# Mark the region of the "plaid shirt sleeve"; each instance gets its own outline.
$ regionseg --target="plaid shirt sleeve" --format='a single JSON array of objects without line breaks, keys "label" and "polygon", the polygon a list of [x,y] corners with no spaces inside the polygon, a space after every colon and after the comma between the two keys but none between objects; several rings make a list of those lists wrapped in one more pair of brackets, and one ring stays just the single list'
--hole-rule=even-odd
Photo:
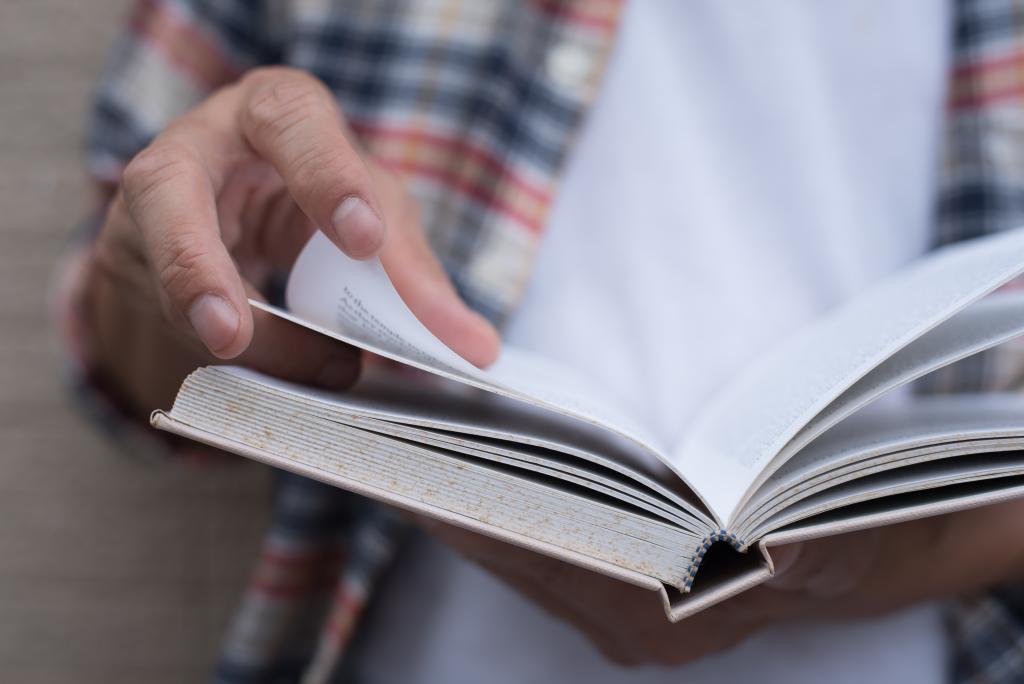
[{"label": "plaid shirt sleeve", "polygon": [[[403,528],[394,512],[353,495],[299,477],[281,474],[277,480],[272,526],[268,530],[214,676],[217,682],[295,681],[305,672],[310,681],[324,681],[333,674],[379,572],[388,565]],[[275,6],[268,0],[140,0],[117,39],[94,96],[87,134],[88,168],[106,199],[118,184],[125,165],[173,119],[250,68],[280,61]],[[101,207],[75,230],[57,274],[54,314],[65,352],[64,374],[78,409],[130,456],[158,461],[168,457],[206,462],[211,456],[210,449],[186,440],[170,439],[136,419],[91,362],[87,349],[83,311],[85,282],[105,207]]]},{"label": "plaid shirt sleeve", "polygon": [[90,174],[99,187],[99,208],[76,228],[58,272],[54,312],[65,352],[64,375],[78,409],[128,453],[145,457],[205,455],[210,451],[156,433],[132,414],[114,386],[107,382],[89,357],[83,316],[85,278],[90,266],[93,241],[101,226],[106,202],[119,181],[123,168],[169,121],[248,68],[274,60],[277,54],[272,33],[263,29],[269,17],[263,2],[242,0],[180,2],[173,0],[143,0],[137,2],[117,40],[94,95],[87,132],[87,157]]},{"label": "plaid shirt sleeve", "polygon": [[[953,57],[945,153],[937,214],[937,244],[944,244],[1016,227],[1024,223],[1024,14],[1024,3],[1019,0],[956,0],[953,33]],[[953,681],[962,684],[1008,684],[1024,681],[1024,585],[1016,584],[952,602],[949,615],[953,649]],[[1024,387],[1024,340],[1018,340],[963,361],[929,377],[923,389],[941,392],[986,391],[1021,391]],[[1020,279],[1009,287],[1022,287]]]},{"label": "plaid shirt sleeve", "polygon": [[277,24],[270,0],[138,0],[126,25],[117,39],[95,94],[87,142],[90,172],[101,182],[117,183],[126,163],[173,119],[195,105],[216,89],[235,80],[247,69],[280,61],[280,47],[274,28]]}]

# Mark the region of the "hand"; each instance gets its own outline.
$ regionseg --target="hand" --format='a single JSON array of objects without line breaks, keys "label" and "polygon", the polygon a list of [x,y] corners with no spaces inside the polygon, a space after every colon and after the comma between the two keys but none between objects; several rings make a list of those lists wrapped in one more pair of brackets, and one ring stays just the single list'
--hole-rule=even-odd
[{"label": "hand", "polygon": [[657,596],[651,592],[460,528],[424,520],[424,527],[555,616],[572,624],[610,660],[623,665],[679,665],[728,647],[771,624],[800,619],[840,619],[884,613],[925,600],[949,597],[1024,577],[1024,545],[1019,534],[1024,502],[1014,502],[771,549],[777,572],[771,581],[675,624],[668,623]]},{"label": "hand", "polygon": [[310,75],[286,68],[258,69],[217,93],[173,123],[128,165],[99,237],[85,295],[89,353],[142,412],[168,403],[185,373],[200,364],[226,358],[287,379],[342,389],[358,374],[358,355],[353,349],[249,307],[246,297],[258,298],[260,286],[270,272],[289,268],[314,230],[319,229],[350,257],[362,259],[378,255],[400,295],[425,325],[464,358],[483,367],[497,357],[498,337],[490,325],[461,302],[425,241],[415,205],[397,180],[357,149],[329,91]]}]

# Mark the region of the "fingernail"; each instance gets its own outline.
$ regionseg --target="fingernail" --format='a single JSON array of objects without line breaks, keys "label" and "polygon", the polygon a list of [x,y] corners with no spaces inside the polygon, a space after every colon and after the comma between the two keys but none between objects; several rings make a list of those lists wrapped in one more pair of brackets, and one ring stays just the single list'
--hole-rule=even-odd
[{"label": "fingernail", "polygon": [[235,339],[239,326],[239,315],[235,308],[221,296],[213,294],[204,294],[193,303],[188,312],[188,319],[199,338],[208,349],[215,353],[225,348]]},{"label": "fingernail", "polygon": [[333,228],[345,253],[354,258],[367,258],[377,253],[383,244],[385,232],[384,226],[380,219],[364,200],[354,196],[346,198],[337,208],[332,218]]},{"label": "fingernail", "polygon": [[344,389],[349,387],[357,380],[359,373],[359,363],[356,359],[336,358],[328,361],[316,376],[316,385],[331,389]]}]

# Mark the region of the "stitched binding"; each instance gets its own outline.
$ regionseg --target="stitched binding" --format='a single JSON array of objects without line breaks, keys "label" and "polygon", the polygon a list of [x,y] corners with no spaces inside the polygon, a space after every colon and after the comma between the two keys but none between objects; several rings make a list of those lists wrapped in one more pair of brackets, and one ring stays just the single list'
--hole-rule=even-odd
[{"label": "stitched binding", "polygon": [[743,552],[746,546],[735,534],[728,533],[724,530],[720,530],[705,538],[691,560],[686,576],[683,579],[683,588],[686,592],[690,591],[700,565],[704,557],[713,544],[720,541],[725,541],[738,551]]}]

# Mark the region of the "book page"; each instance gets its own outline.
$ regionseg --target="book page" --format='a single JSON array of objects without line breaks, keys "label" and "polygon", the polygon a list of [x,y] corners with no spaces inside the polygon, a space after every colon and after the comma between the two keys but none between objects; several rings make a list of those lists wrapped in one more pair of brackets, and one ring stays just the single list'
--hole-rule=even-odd
[{"label": "book page", "polygon": [[537,406],[433,376],[425,377],[417,371],[373,365],[365,369],[356,385],[344,392],[304,386],[260,373],[251,369],[231,366],[204,368],[190,375],[190,386],[200,387],[200,378],[215,377],[232,392],[241,395],[249,384],[259,385],[263,391],[289,397],[315,415],[326,410],[336,415],[425,429],[460,441],[477,437],[519,449],[539,448],[551,456],[591,464],[594,470],[611,470],[658,492],[682,508],[693,508],[692,495],[662,463],[634,442],[612,432]]},{"label": "book page", "polygon": [[1024,395],[1002,394],[971,394],[937,397],[919,398],[898,407],[881,408],[872,406],[849,417],[825,433],[775,471],[742,508],[735,533],[747,537],[751,526],[757,525],[768,513],[813,493],[835,487],[843,482],[886,470],[934,460],[953,459],[966,455],[1019,449],[1024,438]]},{"label": "book page", "polygon": [[1010,437],[1024,437],[1024,396],[1004,393],[972,394],[915,398],[896,409],[859,411],[820,436],[774,472],[751,499],[752,504],[783,493],[801,481],[838,469],[849,464],[889,454],[896,459],[909,450],[938,444]]},{"label": "book page", "polygon": [[786,446],[780,456],[783,461],[787,461],[806,445],[838,422],[887,393],[928,373],[1024,334],[1024,291],[1011,291],[991,295],[967,307],[899,351],[856,382],[810,421]]},{"label": "book page", "polygon": [[[763,536],[777,529],[816,515],[864,502],[892,497],[897,502],[899,495],[952,486],[979,482],[984,480],[1006,478],[1008,483],[1020,484],[1014,479],[1024,475],[1024,453],[1017,451],[1007,451],[1000,453],[981,453],[928,462],[887,471],[850,481],[811,496],[783,509],[760,525],[751,534],[752,539]],[[955,499],[958,495],[955,489],[949,492],[949,499]]]},{"label": "book page", "polygon": [[356,261],[346,256],[318,231],[304,248],[291,273],[286,292],[288,312],[254,301],[253,305],[339,340],[416,368],[566,415],[614,432],[640,445],[662,463],[668,463],[660,444],[642,424],[616,403],[613,393],[604,391],[586,377],[554,362],[506,345],[498,361],[488,370],[478,369],[443,344],[411,312],[393,286],[379,260]]},{"label": "book page", "polygon": [[719,517],[729,520],[775,457],[795,434],[846,389],[897,351],[960,310],[1024,271],[1024,231],[1019,229],[941,249],[884,280],[782,343],[725,387],[696,420],[687,437],[672,458]]},{"label": "book page", "polygon": [[485,374],[444,345],[413,316],[394,289],[377,259],[360,261],[349,258],[339,250],[318,230],[301,253],[289,277],[286,292],[286,303],[289,312],[301,322],[310,322],[356,346],[420,368],[442,371],[457,378],[484,381]]},{"label": "book page", "polygon": [[428,505],[426,510],[413,506],[414,510],[447,521],[446,511],[478,520],[499,529],[614,562],[626,568],[642,570],[681,587],[699,537],[678,526],[635,509],[631,510],[592,491],[522,471],[511,472],[452,452],[390,438],[330,420],[314,419],[287,402],[278,402],[271,396],[248,402],[244,409],[232,404],[229,393],[218,398],[214,393],[183,391],[165,421],[155,416],[154,421],[165,428],[178,424],[197,431],[188,435],[237,453],[403,507],[409,498]]},{"label": "book page", "polygon": [[812,518],[773,532],[761,538],[759,544],[770,547],[849,533],[939,515],[943,515],[974,508],[1006,502],[1024,497],[1024,477],[1012,478],[1003,477],[925,490],[912,491],[908,493],[876,499]]}]

